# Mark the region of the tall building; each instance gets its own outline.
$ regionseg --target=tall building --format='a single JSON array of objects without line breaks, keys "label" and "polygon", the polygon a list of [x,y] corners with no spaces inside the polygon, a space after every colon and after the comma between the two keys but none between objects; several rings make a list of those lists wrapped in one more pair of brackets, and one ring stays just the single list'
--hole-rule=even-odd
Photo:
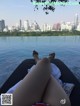
[{"label": "tall building", "polygon": [[43,31],[47,31],[47,26],[49,25],[45,24],[43,26]]},{"label": "tall building", "polygon": [[21,31],[22,27],[22,21],[20,19],[19,24],[19,28]]},{"label": "tall building", "polygon": [[67,23],[63,22],[61,24],[61,31],[66,31],[66,24]]},{"label": "tall building", "polygon": [[35,20],[35,22],[31,24],[31,31],[40,31],[41,30],[39,25]]},{"label": "tall building", "polygon": [[27,20],[25,21],[24,22],[24,29],[25,31],[29,31],[30,29],[29,21]]},{"label": "tall building", "polygon": [[55,25],[54,23],[52,30],[59,31],[61,30],[61,24],[60,23],[56,23]]},{"label": "tall building", "polygon": [[77,27],[79,22],[78,15],[79,14],[75,14],[75,21],[74,19],[75,30]]},{"label": "tall building", "polygon": [[67,23],[62,23],[61,26],[61,31],[72,31],[73,27],[73,25],[69,22],[65,22]]},{"label": "tall building", "polygon": [[39,24],[35,21],[34,23],[35,29],[36,30],[40,30],[40,28]]},{"label": "tall building", "polygon": [[31,31],[35,31],[35,24],[33,22],[31,25]]},{"label": "tall building", "polygon": [[4,32],[3,31],[5,27],[5,20],[0,20],[0,32]]},{"label": "tall building", "polygon": [[48,23],[47,25],[47,31],[51,31],[52,29],[50,25]]}]

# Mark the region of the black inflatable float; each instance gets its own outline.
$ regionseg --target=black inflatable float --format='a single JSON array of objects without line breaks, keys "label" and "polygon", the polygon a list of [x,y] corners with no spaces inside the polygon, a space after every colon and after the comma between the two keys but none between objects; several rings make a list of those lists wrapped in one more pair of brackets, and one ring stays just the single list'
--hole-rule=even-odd
[{"label": "black inflatable float", "polygon": [[[80,84],[77,79],[69,69],[62,61],[58,59],[54,59],[53,61],[52,59],[52,63],[56,64],[60,70],[61,71],[61,75],[62,75],[60,79],[65,82],[68,82],[76,84],[75,85],[75,87],[74,87],[72,92],[70,96],[71,106],[80,106]],[[28,69],[32,67],[35,63],[36,62],[32,59],[27,59],[23,61],[15,70],[3,85],[0,89],[0,95],[2,93],[6,93],[6,91],[22,79],[23,79],[28,72],[27,71]]]}]

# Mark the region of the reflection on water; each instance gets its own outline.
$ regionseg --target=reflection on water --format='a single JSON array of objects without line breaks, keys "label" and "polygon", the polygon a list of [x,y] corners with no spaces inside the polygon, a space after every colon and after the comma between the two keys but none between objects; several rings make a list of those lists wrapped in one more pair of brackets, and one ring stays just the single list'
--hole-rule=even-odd
[{"label": "reflection on water", "polygon": [[[80,36],[52,36],[48,37],[46,36],[44,37],[0,37],[0,84],[2,84],[14,70],[24,59],[28,58],[32,58],[32,52],[34,49],[38,51],[40,53],[40,57],[48,56],[49,53],[54,52],[56,53],[56,57],[59,58],[67,64],[70,69],[76,74],[74,75],[78,74],[77,76],[79,79],[80,75],[80,64],[79,66],[80,60]],[[4,80],[3,78],[4,76]]]}]

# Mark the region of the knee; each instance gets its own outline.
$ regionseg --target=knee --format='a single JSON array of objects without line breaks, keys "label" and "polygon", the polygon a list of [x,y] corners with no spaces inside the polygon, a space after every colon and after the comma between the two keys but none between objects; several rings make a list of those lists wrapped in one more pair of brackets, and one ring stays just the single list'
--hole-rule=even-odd
[{"label": "knee", "polygon": [[42,61],[44,63],[50,63],[48,58],[43,58]]},{"label": "knee", "polygon": [[48,58],[44,58],[37,63],[38,64],[41,66],[42,66],[46,68],[45,66],[49,67],[50,66],[50,62]]}]

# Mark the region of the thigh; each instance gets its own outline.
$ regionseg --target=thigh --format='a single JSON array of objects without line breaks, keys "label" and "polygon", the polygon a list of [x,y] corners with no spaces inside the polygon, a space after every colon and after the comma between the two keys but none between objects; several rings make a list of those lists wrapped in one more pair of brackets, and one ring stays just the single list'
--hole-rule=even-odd
[{"label": "thigh", "polygon": [[[55,78],[54,79],[52,75],[49,81],[44,95],[43,102],[50,104],[50,106],[66,106],[70,106],[70,101],[68,97],[67,96],[67,95],[61,86],[57,81]],[[65,105],[63,105],[63,104],[64,104]]]},{"label": "thigh", "polygon": [[50,77],[50,69],[51,71],[50,67],[50,63],[47,61],[45,60],[47,59],[44,59],[42,60],[36,64],[36,65],[27,75],[20,84],[14,92],[13,94],[14,96],[13,100],[14,98],[14,103],[15,105],[13,106],[24,106],[22,105],[27,106],[31,106],[33,103],[38,102],[40,101],[46,85]]}]

